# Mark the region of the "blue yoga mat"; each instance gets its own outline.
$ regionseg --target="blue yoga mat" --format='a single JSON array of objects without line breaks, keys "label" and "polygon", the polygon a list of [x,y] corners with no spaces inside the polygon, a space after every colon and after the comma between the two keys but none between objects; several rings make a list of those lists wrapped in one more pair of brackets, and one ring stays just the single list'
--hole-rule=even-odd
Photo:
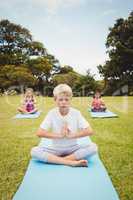
[{"label": "blue yoga mat", "polygon": [[[105,168],[100,160],[98,154],[88,159],[89,164],[87,168],[85,167],[75,167],[59,165],[51,164],[45,164],[41,162],[35,160],[31,160],[29,164],[28,168],[22,183],[19,188],[14,197],[13,200],[82,200],[80,199],[87,200],[119,200],[116,190],[114,188]],[[79,139],[79,143],[87,143],[89,142],[88,138]],[[49,140],[42,140],[40,145],[48,145]]]},{"label": "blue yoga mat", "polygon": [[20,113],[15,115],[14,118],[15,119],[29,119],[38,118],[40,115],[41,111],[37,111],[36,113],[32,114],[22,114]]},{"label": "blue yoga mat", "polygon": [[108,110],[107,110],[104,112],[92,112],[89,108],[90,113],[92,118],[109,118],[118,117],[118,115]]}]

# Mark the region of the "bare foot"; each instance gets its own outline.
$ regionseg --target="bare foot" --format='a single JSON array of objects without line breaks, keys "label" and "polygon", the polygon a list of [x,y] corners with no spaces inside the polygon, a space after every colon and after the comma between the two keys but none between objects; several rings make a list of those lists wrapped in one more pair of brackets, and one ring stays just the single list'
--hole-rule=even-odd
[{"label": "bare foot", "polygon": [[79,161],[74,161],[72,162],[72,166],[77,167],[81,167],[79,166],[84,167],[88,167],[88,161],[86,160],[77,160]]}]

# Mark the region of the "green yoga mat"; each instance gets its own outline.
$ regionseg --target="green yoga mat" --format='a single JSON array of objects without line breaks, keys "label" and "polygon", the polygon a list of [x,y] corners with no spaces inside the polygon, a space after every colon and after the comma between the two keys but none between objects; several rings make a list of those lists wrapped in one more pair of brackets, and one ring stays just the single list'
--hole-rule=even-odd
[{"label": "green yoga mat", "polygon": [[[73,167],[60,165],[50,164],[45,164],[41,162],[35,160],[31,160],[24,178],[20,186],[13,199],[14,200],[82,200],[119,200],[116,190],[114,188],[105,168],[98,155],[97,155],[90,157],[92,158],[87,158],[89,163],[87,168],[83,167]],[[79,143],[86,143],[91,142],[87,139],[89,138],[79,139]],[[40,145],[48,145],[50,140],[42,140]]]}]

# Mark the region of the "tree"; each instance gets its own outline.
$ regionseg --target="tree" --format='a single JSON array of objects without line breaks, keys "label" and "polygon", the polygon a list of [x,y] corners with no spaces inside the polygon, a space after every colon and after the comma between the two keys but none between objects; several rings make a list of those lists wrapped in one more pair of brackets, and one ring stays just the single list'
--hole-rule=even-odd
[{"label": "tree", "polygon": [[44,87],[48,87],[51,86],[51,79],[54,74],[57,74],[60,68],[60,65],[58,64],[58,60],[55,59],[54,56],[53,56],[49,54],[49,55],[41,57],[37,57],[36,59],[32,59],[28,60],[27,64],[34,77],[36,77],[37,80],[35,85],[35,89],[39,90],[43,96],[44,93]]},{"label": "tree", "polygon": [[23,65],[19,66],[19,67],[15,65],[4,65],[6,66],[1,66],[0,69],[0,87],[3,91],[3,89],[7,89],[11,86],[15,85],[19,86],[23,86],[24,87],[28,85],[29,86],[33,86],[36,80],[27,67]]},{"label": "tree", "polygon": [[123,19],[121,18],[117,20],[113,27],[109,29],[111,31],[110,32],[107,37],[106,48],[107,46],[107,51],[109,55],[109,59],[110,60],[106,61],[105,65],[99,65],[98,68],[100,73],[105,79],[105,84],[106,90],[111,91],[108,93],[111,93],[118,88],[124,85],[128,85],[130,89],[131,88],[133,84],[133,13],[132,11],[127,19]]},{"label": "tree", "polygon": [[91,91],[95,91],[98,87],[98,85],[94,78],[91,74],[89,70],[88,70],[86,75],[80,75],[80,77],[76,83],[75,85],[75,89],[80,96],[88,96],[93,92]]},{"label": "tree", "polygon": [[93,77],[90,73],[91,72],[87,71],[87,75],[83,75],[79,74],[73,70],[73,68],[69,66],[65,66],[63,67],[62,67],[58,75],[55,75],[53,78],[53,82],[54,86],[61,83],[65,83],[72,87],[74,95],[75,96],[87,96],[98,87],[98,85]]},{"label": "tree", "polygon": [[73,68],[71,66],[65,65],[65,66],[60,68],[59,74],[65,74],[70,72],[74,72]]},{"label": "tree", "polygon": [[63,83],[65,83],[72,87],[74,86],[75,82],[79,79],[79,75],[77,73],[73,72],[67,72],[69,73],[55,75],[53,78],[53,81],[55,85]]},{"label": "tree", "polygon": [[41,42],[33,41],[32,36],[29,30],[19,25],[12,23],[8,20],[1,20],[0,23],[0,65],[16,65],[25,63],[26,60],[32,55],[37,55],[41,56],[42,55],[46,55],[46,50]]},{"label": "tree", "polygon": [[[60,66],[59,61],[52,55],[47,53],[47,51],[43,44],[41,42],[33,41],[32,36],[29,30],[19,25],[12,23],[8,20],[1,20],[0,23],[0,78],[1,86],[0,86],[3,90],[15,84],[30,85],[34,86],[34,88],[40,90],[43,95],[43,89],[44,85],[49,85],[50,83],[50,79],[52,75],[59,72]],[[9,76],[10,73],[10,78]]]}]

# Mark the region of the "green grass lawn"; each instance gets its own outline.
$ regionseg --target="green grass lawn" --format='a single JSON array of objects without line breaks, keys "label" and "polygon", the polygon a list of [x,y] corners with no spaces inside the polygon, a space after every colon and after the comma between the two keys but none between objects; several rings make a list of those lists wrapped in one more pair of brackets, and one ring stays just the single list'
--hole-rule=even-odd
[{"label": "green grass lawn", "polygon": [[[90,123],[95,131],[95,135],[91,139],[98,144],[99,148],[99,152],[100,156],[106,167],[116,189],[117,190],[121,200],[133,200],[133,97],[105,97],[104,99],[106,103],[110,110],[116,112],[119,116],[119,118],[101,119],[92,119],[87,111],[88,105],[91,99],[89,98],[77,98],[73,98],[72,103],[74,107],[78,108]],[[22,180],[29,162],[30,156],[30,150],[33,146],[38,144],[39,140],[36,136],[35,133],[47,112],[51,108],[55,105],[52,98],[48,98],[38,97],[38,103],[43,112],[39,118],[35,119],[26,119],[22,120],[12,119],[16,112],[16,109],[19,104],[21,96],[12,96],[10,97],[0,97],[0,200],[11,200],[14,194],[18,188]],[[106,184],[105,187],[106,190]]]}]

